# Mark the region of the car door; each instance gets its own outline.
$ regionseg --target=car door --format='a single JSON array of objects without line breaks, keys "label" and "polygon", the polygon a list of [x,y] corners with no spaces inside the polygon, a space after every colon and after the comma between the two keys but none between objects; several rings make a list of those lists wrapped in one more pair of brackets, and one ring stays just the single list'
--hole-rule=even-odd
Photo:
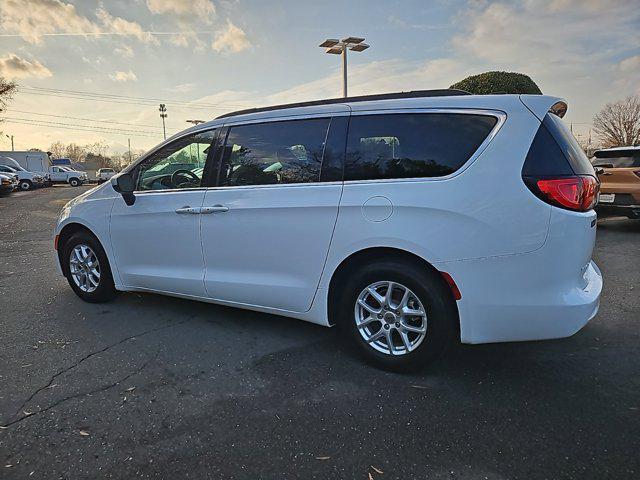
[{"label": "car door", "polygon": [[307,311],[311,306],[324,265],[334,229],[342,187],[342,168],[348,112],[341,112],[331,117],[278,120],[230,126],[224,132],[225,142],[217,162],[218,176],[216,187],[207,189],[203,205],[201,224],[205,265],[205,286],[208,296],[219,302],[299,312]]},{"label": "car door", "polygon": [[50,177],[51,181],[61,182],[62,181],[66,181],[67,173],[67,172],[60,168],[61,167],[54,166],[50,168]]},{"label": "car door", "polygon": [[204,269],[201,245],[199,209],[202,205],[205,191],[202,182],[203,170],[207,159],[212,152],[212,143],[216,136],[216,130],[207,130],[182,137],[163,147],[144,160],[131,172],[136,179],[135,203],[129,207],[119,196],[114,203],[111,216],[110,232],[115,261],[121,280],[126,287],[140,288],[184,295],[205,296],[203,281]]}]

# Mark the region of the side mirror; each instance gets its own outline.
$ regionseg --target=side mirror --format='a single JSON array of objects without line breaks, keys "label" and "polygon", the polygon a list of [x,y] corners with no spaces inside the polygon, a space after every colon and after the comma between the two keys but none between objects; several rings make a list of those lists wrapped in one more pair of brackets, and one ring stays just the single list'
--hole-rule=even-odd
[{"label": "side mirror", "polygon": [[129,207],[135,203],[135,197],[134,193],[135,187],[135,182],[133,176],[129,173],[122,173],[112,177],[110,180],[112,186],[114,190],[122,195],[124,201]]}]

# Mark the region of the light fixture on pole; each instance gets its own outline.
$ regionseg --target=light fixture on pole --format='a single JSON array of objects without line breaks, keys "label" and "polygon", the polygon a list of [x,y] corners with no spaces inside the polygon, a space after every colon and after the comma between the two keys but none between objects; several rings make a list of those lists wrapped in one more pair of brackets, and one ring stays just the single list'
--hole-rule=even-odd
[{"label": "light fixture on pole", "polygon": [[322,43],[319,46],[326,49],[324,53],[342,55],[343,88],[343,97],[347,97],[347,49],[356,52],[361,52],[369,48],[368,44],[364,43],[365,38],[355,37],[348,37],[341,40],[335,39],[327,39]]},{"label": "light fixture on pole", "polygon": [[165,104],[161,104],[159,105],[160,117],[162,118],[163,128],[164,139],[166,140],[166,136],[165,119],[168,115],[166,112],[166,106]]}]

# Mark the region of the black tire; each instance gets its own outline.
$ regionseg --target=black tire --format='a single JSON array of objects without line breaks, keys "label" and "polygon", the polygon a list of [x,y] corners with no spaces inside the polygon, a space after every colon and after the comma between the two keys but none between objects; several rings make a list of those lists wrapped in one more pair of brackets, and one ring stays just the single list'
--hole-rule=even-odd
[{"label": "black tire", "polygon": [[79,179],[75,178],[71,178],[69,181],[70,186],[75,187],[77,187],[81,185],[81,183]]},{"label": "black tire", "polygon": [[[61,263],[64,274],[73,290],[81,299],[90,303],[102,303],[113,299],[117,293],[115,289],[112,275],[107,257],[99,241],[92,235],[87,232],[81,231],[72,235],[62,246],[62,250]],[[70,260],[73,249],[79,245],[86,245],[94,252],[99,262],[100,268],[100,277],[98,285],[95,290],[88,292],[83,290],[77,285],[72,277],[70,270]]]},{"label": "black tire", "polygon": [[33,185],[31,181],[29,180],[20,180],[19,186],[20,190],[25,191],[27,191],[33,189]]},{"label": "black tire", "polygon": [[[379,368],[392,371],[417,371],[437,359],[456,338],[458,321],[458,313],[452,293],[439,273],[424,266],[400,259],[392,259],[376,261],[363,265],[351,274],[343,285],[338,286],[342,292],[338,299],[334,309],[338,325],[347,337],[367,362]],[[365,341],[356,325],[355,316],[356,303],[359,295],[368,286],[380,281],[389,281],[396,282],[410,289],[417,297],[424,307],[426,313],[427,323],[426,335],[420,344],[414,350],[398,355],[392,355],[378,351]],[[385,324],[380,320],[380,329]]]}]

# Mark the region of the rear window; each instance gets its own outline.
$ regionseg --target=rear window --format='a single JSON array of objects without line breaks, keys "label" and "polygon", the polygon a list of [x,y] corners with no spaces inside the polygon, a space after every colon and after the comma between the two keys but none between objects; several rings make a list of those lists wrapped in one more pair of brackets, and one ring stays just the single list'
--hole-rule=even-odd
[{"label": "rear window", "polygon": [[561,118],[554,114],[548,113],[545,117],[543,123],[544,127],[548,130],[570,164],[573,170],[576,175],[595,175],[594,169],[576,139]]},{"label": "rear window", "polygon": [[476,151],[493,129],[497,122],[497,118],[489,115],[442,113],[413,113],[411,114],[388,114],[353,116],[350,121],[348,135],[344,179],[351,180],[429,177],[438,177],[448,175],[459,169]]},{"label": "rear window", "polygon": [[630,167],[640,167],[640,149],[628,150],[607,150],[595,152],[595,156],[592,160],[592,164],[597,167],[629,168]]}]

